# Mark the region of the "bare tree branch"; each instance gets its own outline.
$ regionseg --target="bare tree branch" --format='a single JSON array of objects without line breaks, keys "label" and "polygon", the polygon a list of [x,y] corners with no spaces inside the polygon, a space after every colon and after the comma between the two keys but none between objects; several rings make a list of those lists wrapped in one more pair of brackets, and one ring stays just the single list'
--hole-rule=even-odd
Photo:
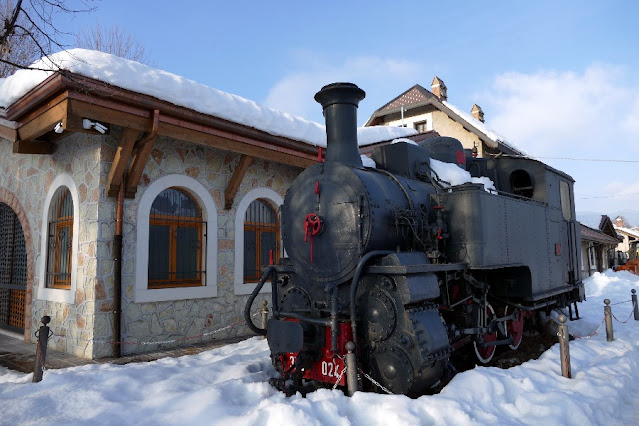
[{"label": "bare tree branch", "polygon": [[[79,13],[92,11],[96,8],[87,6],[87,0],[27,0],[0,0],[0,54],[0,78],[8,76],[17,69],[31,68],[30,64],[41,57],[51,54],[53,49],[58,50],[64,50],[68,47],[61,41],[70,34],[60,31],[54,20],[56,14],[63,14],[67,16],[72,16]],[[68,3],[78,3],[83,7],[71,7]],[[57,64],[52,64],[55,68]]]},{"label": "bare tree branch", "polygon": [[78,47],[101,51],[107,53],[153,66],[156,63],[150,58],[146,49],[134,36],[115,24],[107,28],[100,26],[100,24],[96,24],[88,30],[82,32],[76,36],[76,43]]}]

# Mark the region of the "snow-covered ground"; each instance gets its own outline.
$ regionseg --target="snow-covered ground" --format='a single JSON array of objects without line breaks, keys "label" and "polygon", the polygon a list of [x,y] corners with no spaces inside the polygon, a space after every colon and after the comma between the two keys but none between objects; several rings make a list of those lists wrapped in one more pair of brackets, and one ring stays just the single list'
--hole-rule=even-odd
[{"label": "snow-covered ground", "polygon": [[[610,271],[590,277],[586,282],[588,300],[579,306],[582,319],[568,324],[570,332],[584,337],[599,329],[595,336],[570,342],[573,379],[561,377],[558,344],[544,353],[540,358],[506,370],[493,367],[480,367],[458,374],[439,394],[412,399],[406,397],[357,392],[351,399],[339,391],[319,390],[303,398],[299,395],[288,398],[268,385],[267,380],[275,374],[271,366],[266,341],[256,337],[236,344],[195,355],[127,365],[95,365],[46,371],[42,383],[31,384],[31,376],[0,368],[0,425],[32,424],[204,424],[341,425],[490,424],[639,425],[639,323],[631,318],[630,290],[639,287],[639,278],[626,272],[616,273]],[[607,342],[602,322],[604,298],[610,298],[613,305],[615,342]]]}]

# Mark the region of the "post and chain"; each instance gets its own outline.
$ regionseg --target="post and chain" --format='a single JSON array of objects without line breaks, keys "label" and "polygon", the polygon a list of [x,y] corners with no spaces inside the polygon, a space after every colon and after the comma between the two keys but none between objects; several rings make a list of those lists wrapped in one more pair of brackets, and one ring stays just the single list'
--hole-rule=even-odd
[{"label": "post and chain", "polygon": [[350,341],[346,343],[345,348],[347,351],[345,358],[346,369],[347,375],[347,381],[348,395],[351,396],[357,391],[359,390],[359,381],[357,373],[357,365],[356,356],[354,352],[355,348],[354,342]]},{"label": "post and chain", "polygon": [[33,379],[32,382],[36,383],[42,380],[44,368],[46,360],[47,344],[49,337],[50,327],[49,329],[48,324],[52,319],[46,315],[41,318],[42,325],[36,333],[37,341],[36,357],[35,362]]},{"label": "post and chain", "polygon": [[558,330],[557,334],[559,338],[560,351],[561,367],[562,376],[568,378],[572,378],[569,350],[569,335],[568,328],[565,324],[567,320],[567,318],[564,314],[560,314],[558,318],[559,322]]},{"label": "post and chain", "polygon": [[613,326],[612,321],[612,309],[610,305],[610,299],[605,299],[604,302],[605,306],[604,307],[604,317],[606,332],[606,336],[608,343],[614,340]]},{"label": "post and chain", "polygon": [[637,290],[633,289],[631,291],[632,294],[631,299],[633,306],[634,319],[635,321],[639,321],[639,307],[638,307],[636,291]]}]

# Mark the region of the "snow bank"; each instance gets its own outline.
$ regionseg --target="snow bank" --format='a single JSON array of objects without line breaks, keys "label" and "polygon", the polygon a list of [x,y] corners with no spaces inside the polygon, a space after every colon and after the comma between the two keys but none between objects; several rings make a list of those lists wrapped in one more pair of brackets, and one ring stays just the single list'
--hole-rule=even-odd
[{"label": "snow bank", "polygon": [[0,424],[95,424],[186,425],[193,424],[274,425],[293,424],[316,425],[471,425],[519,424],[612,425],[639,424],[636,396],[639,391],[639,322],[614,322],[615,341],[607,342],[601,323],[603,316],[603,298],[612,299],[614,315],[621,321],[627,320],[631,315],[630,290],[639,287],[639,278],[626,272],[616,273],[608,271],[585,280],[588,300],[578,307],[583,319],[568,323],[571,333],[587,336],[600,328],[595,336],[570,342],[573,380],[561,377],[558,344],[554,346],[539,358],[506,370],[494,367],[480,367],[457,375],[440,394],[412,399],[402,396],[359,393],[348,399],[341,391],[319,390],[303,398],[298,395],[287,398],[267,384],[268,378],[274,376],[266,341],[256,337],[236,344],[191,356],[161,359],[155,362],[123,365],[95,365],[46,371],[42,383],[30,384],[31,376],[0,369]]},{"label": "snow bank", "polygon": [[[326,134],[324,125],[280,111],[262,106],[253,101],[206,86],[180,76],[135,62],[102,52],[80,49],[74,49],[53,54],[36,62],[31,67],[40,69],[20,70],[10,77],[0,80],[0,107],[8,107],[50,76],[57,69],[65,70],[139,93],[145,94],[184,107],[258,129],[274,135],[286,137],[317,146],[326,147]],[[417,134],[417,130],[399,127],[378,126],[358,128],[358,141],[362,146],[399,137]]]}]

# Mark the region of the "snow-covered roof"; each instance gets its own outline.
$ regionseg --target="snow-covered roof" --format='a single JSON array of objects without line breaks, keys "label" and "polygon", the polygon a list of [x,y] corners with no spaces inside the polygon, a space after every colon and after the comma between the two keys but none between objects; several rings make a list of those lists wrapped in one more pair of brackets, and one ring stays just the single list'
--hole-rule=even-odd
[{"label": "snow-covered roof", "polygon": [[[7,108],[45,80],[57,70],[64,70],[142,94],[148,95],[170,103],[257,129],[273,135],[280,136],[318,146],[326,146],[326,134],[324,125],[284,112],[263,106],[255,102],[196,82],[168,72],[102,52],[82,49],[74,49],[54,54],[35,62],[30,69],[18,71],[11,76],[0,80],[0,108]],[[362,146],[416,134],[414,129],[391,127],[358,128],[358,142]]]},{"label": "snow-covered roof", "polygon": [[442,103],[456,114],[466,121],[478,130],[483,133],[489,138],[496,142],[500,143],[512,149],[520,152],[525,155],[527,155],[525,151],[516,145],[511,142],[506,140],[505,138],[489,128],[482,122],[474,117],[470,114],[460,109],[447,101],[442,101]]},{"label": "snow-covered roof", "polygon": [[621,232],[631,236],[639,239],[639,229],[620,227],[614,225],[614,229],[619,232]]}]

